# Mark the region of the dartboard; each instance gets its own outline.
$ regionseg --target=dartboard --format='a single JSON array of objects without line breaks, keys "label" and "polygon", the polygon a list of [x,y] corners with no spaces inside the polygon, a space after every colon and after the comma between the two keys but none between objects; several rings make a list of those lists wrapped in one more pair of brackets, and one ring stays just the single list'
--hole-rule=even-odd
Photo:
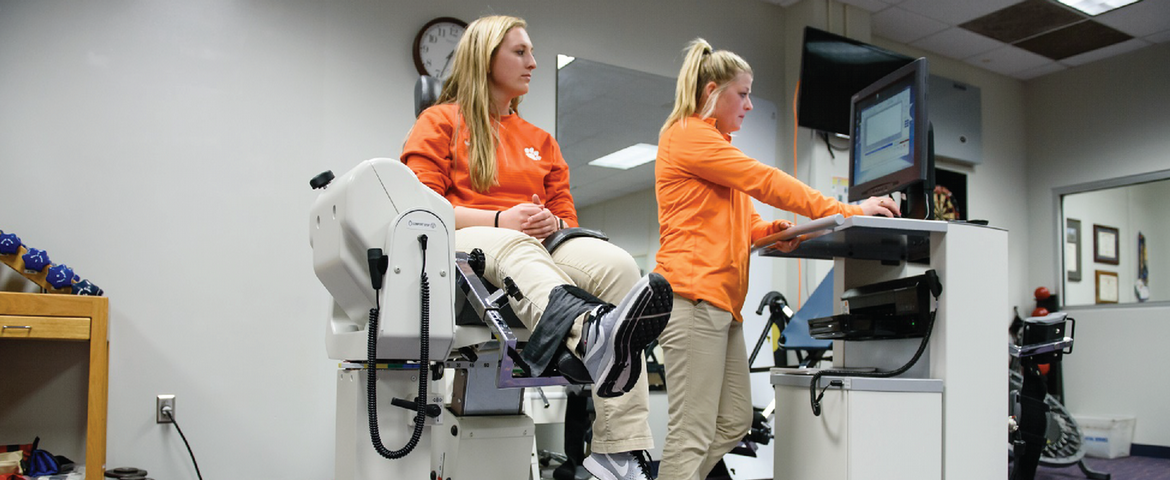
[{"label": "dartboard", "polygon": [[956,220],[960,218],[960,213],[953,199],[952,192],[945,187],[940,185],[935,187],[933,195],[934,199],[934,218],[937,220]]}]

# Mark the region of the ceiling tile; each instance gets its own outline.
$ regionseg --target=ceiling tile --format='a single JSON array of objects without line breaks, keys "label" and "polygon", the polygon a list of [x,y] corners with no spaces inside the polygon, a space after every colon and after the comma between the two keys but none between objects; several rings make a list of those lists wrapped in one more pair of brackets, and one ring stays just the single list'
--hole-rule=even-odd
[{"label": "ceiling tile", "polygon": [[960,24],[978,18],[996,11],[1019,3],[1024,0],[982,0],[978,1],[964,0],[907,0],[897,5],[901,8],[953,25]]},{"label": "ceiling tile", "polygon": [[1051,62],[1039,67],[1019,72],[1012,76],[1021,80],[1027,80],[1067,69],[1068,68],[1057,62]]},{"label": "ceiling tile", "polygon": [[1059,61],[1064,65],[1077,66],[1140,49],[1150,45],[1147,41],[1139,39],[1131,39],[1113,45],[1065,58]]},{"label": "ceiling tile", "polygon": [[1163,43],[1170,42],[1170,30],[1166,30],[1155,34],[1144,37],[1144,40],[1154,43]]},{"label": "ceiling tile", "polygon": [[872,16],[873,33],[879,36],[903,43],[910,43],[916,40],[941,31],[947,28],[946,24],[897,7],[891,7]]},{"label": "ceiling tile", "polygon": [[1146,36],[1166,30],[1170,27],[1170,0],[1144,0],[1119,9],[1099,15],[1093,18],[1099,22],[1136,37]]},{"label": "ceiling tile", "polygon": [[1020,3],[959,25],[960,26],[988,37],[1007,43],[1011,43],[1034,36],[1083,20],[1085,17],[1054,3],[1044,0],[1026,0]]},{"label": "ceiling tile", "polygon": [[1053,62],[1052,60],[1031,52],[1011,46],[1005,47],[968,58],[965,62],[991,71],[1011,76],[1020,72],[1036,68]]},{"label": "ceiling tile", "polygon": [[912,46],[934,52],[951,58],[962,59],[975,55],[991,51],[1004,46],[1004,43],[983,36],[958,27],[954,27],[913,42]]},{"label": "ceiling tile", "polygon": [[842,3],[858,7],[869,12],[878,12],[890,7],[890,2],[881,0],[838,0]]},{"label": "ceiling tile", "polygon": [[1095,50],[1126,41],[1133,37],[1092,20],[1088,20],[1038,36],[1021,41],[1013,45],[1052,59],[1059,60]]}]

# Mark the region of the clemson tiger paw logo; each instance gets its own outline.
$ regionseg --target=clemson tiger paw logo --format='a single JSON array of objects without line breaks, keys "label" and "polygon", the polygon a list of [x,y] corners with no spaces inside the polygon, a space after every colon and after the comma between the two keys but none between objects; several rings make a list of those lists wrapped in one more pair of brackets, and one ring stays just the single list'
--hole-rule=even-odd
[{"label": "clemson tiger paw logo", "polygon": [[524,149],[526,156],[535,161],[541,160],[541,157],[538,151],[535,148],[529,147]]}]

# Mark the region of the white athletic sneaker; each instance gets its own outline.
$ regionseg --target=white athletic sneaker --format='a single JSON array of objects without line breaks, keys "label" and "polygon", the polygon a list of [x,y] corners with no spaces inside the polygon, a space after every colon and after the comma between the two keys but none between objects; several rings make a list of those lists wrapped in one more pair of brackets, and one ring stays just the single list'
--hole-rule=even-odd
[{"label": "white athletic sneaker", "polygon": [[635,452],[626,452],[614,454],[605,454],[593,453],[583,461],[583,466],[593,475],[601,480],[653,480],[649,473],[648,456],[643,450]]},{"label": "white athletic sneaker", "polygon": [[641,356],[644,350],[664,329],[671,313],[673,298],[671,286],[664,277],[656,273],[651,273],[641,279],[617,306],[602,305],[587,314],[583,328],[583,346],[585,352],[582,359],[594,382],[594,393],[602,397],[617,397],[633,388],[641,373]]}]

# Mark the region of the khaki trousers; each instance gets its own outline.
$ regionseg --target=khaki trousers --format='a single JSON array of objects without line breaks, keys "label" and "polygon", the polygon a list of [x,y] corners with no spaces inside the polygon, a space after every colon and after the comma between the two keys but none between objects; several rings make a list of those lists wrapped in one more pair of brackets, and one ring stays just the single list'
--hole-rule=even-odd
[{"label": "khaki trousers", "polygon": [[[468,227],[455,231],[456,250],[468,252],[477,247],[484,252],[486,260],[484,277],[493,284],[502,287],[504,277],[511,277],[523,294],[523,300],[517,301],[509,296],[510,304],[517,316],[531,331],[542,316],[553,288],[564,284],[574,285],[611,304],[618,304],[641,277],[637,264],[627,252],[611,243],[593,238],[577,238],[566,241],[551,256],[537,239],[514,230],[489,227]],[[621,396],[609,398],[593,397],[596,412],[591,450],[598,453],[616,453],[654,448],[648,420],[648,383],[643,373],[633,390]],[[575,320],[565,340],[566,346],[573,351],[579,343],[584,319],[583,315]]]},{"label": "khaki trousers", "polygon": [[700,480],[706,477],[723,456],[737,445],[749,431],[753,415],[752,411],[749,370],[741,323],[735,320],[730,313],[701,300],[697,302],[675,295],[671,317],[659,340],[664,352],[669,409],[668,429],[657,480]]}]

